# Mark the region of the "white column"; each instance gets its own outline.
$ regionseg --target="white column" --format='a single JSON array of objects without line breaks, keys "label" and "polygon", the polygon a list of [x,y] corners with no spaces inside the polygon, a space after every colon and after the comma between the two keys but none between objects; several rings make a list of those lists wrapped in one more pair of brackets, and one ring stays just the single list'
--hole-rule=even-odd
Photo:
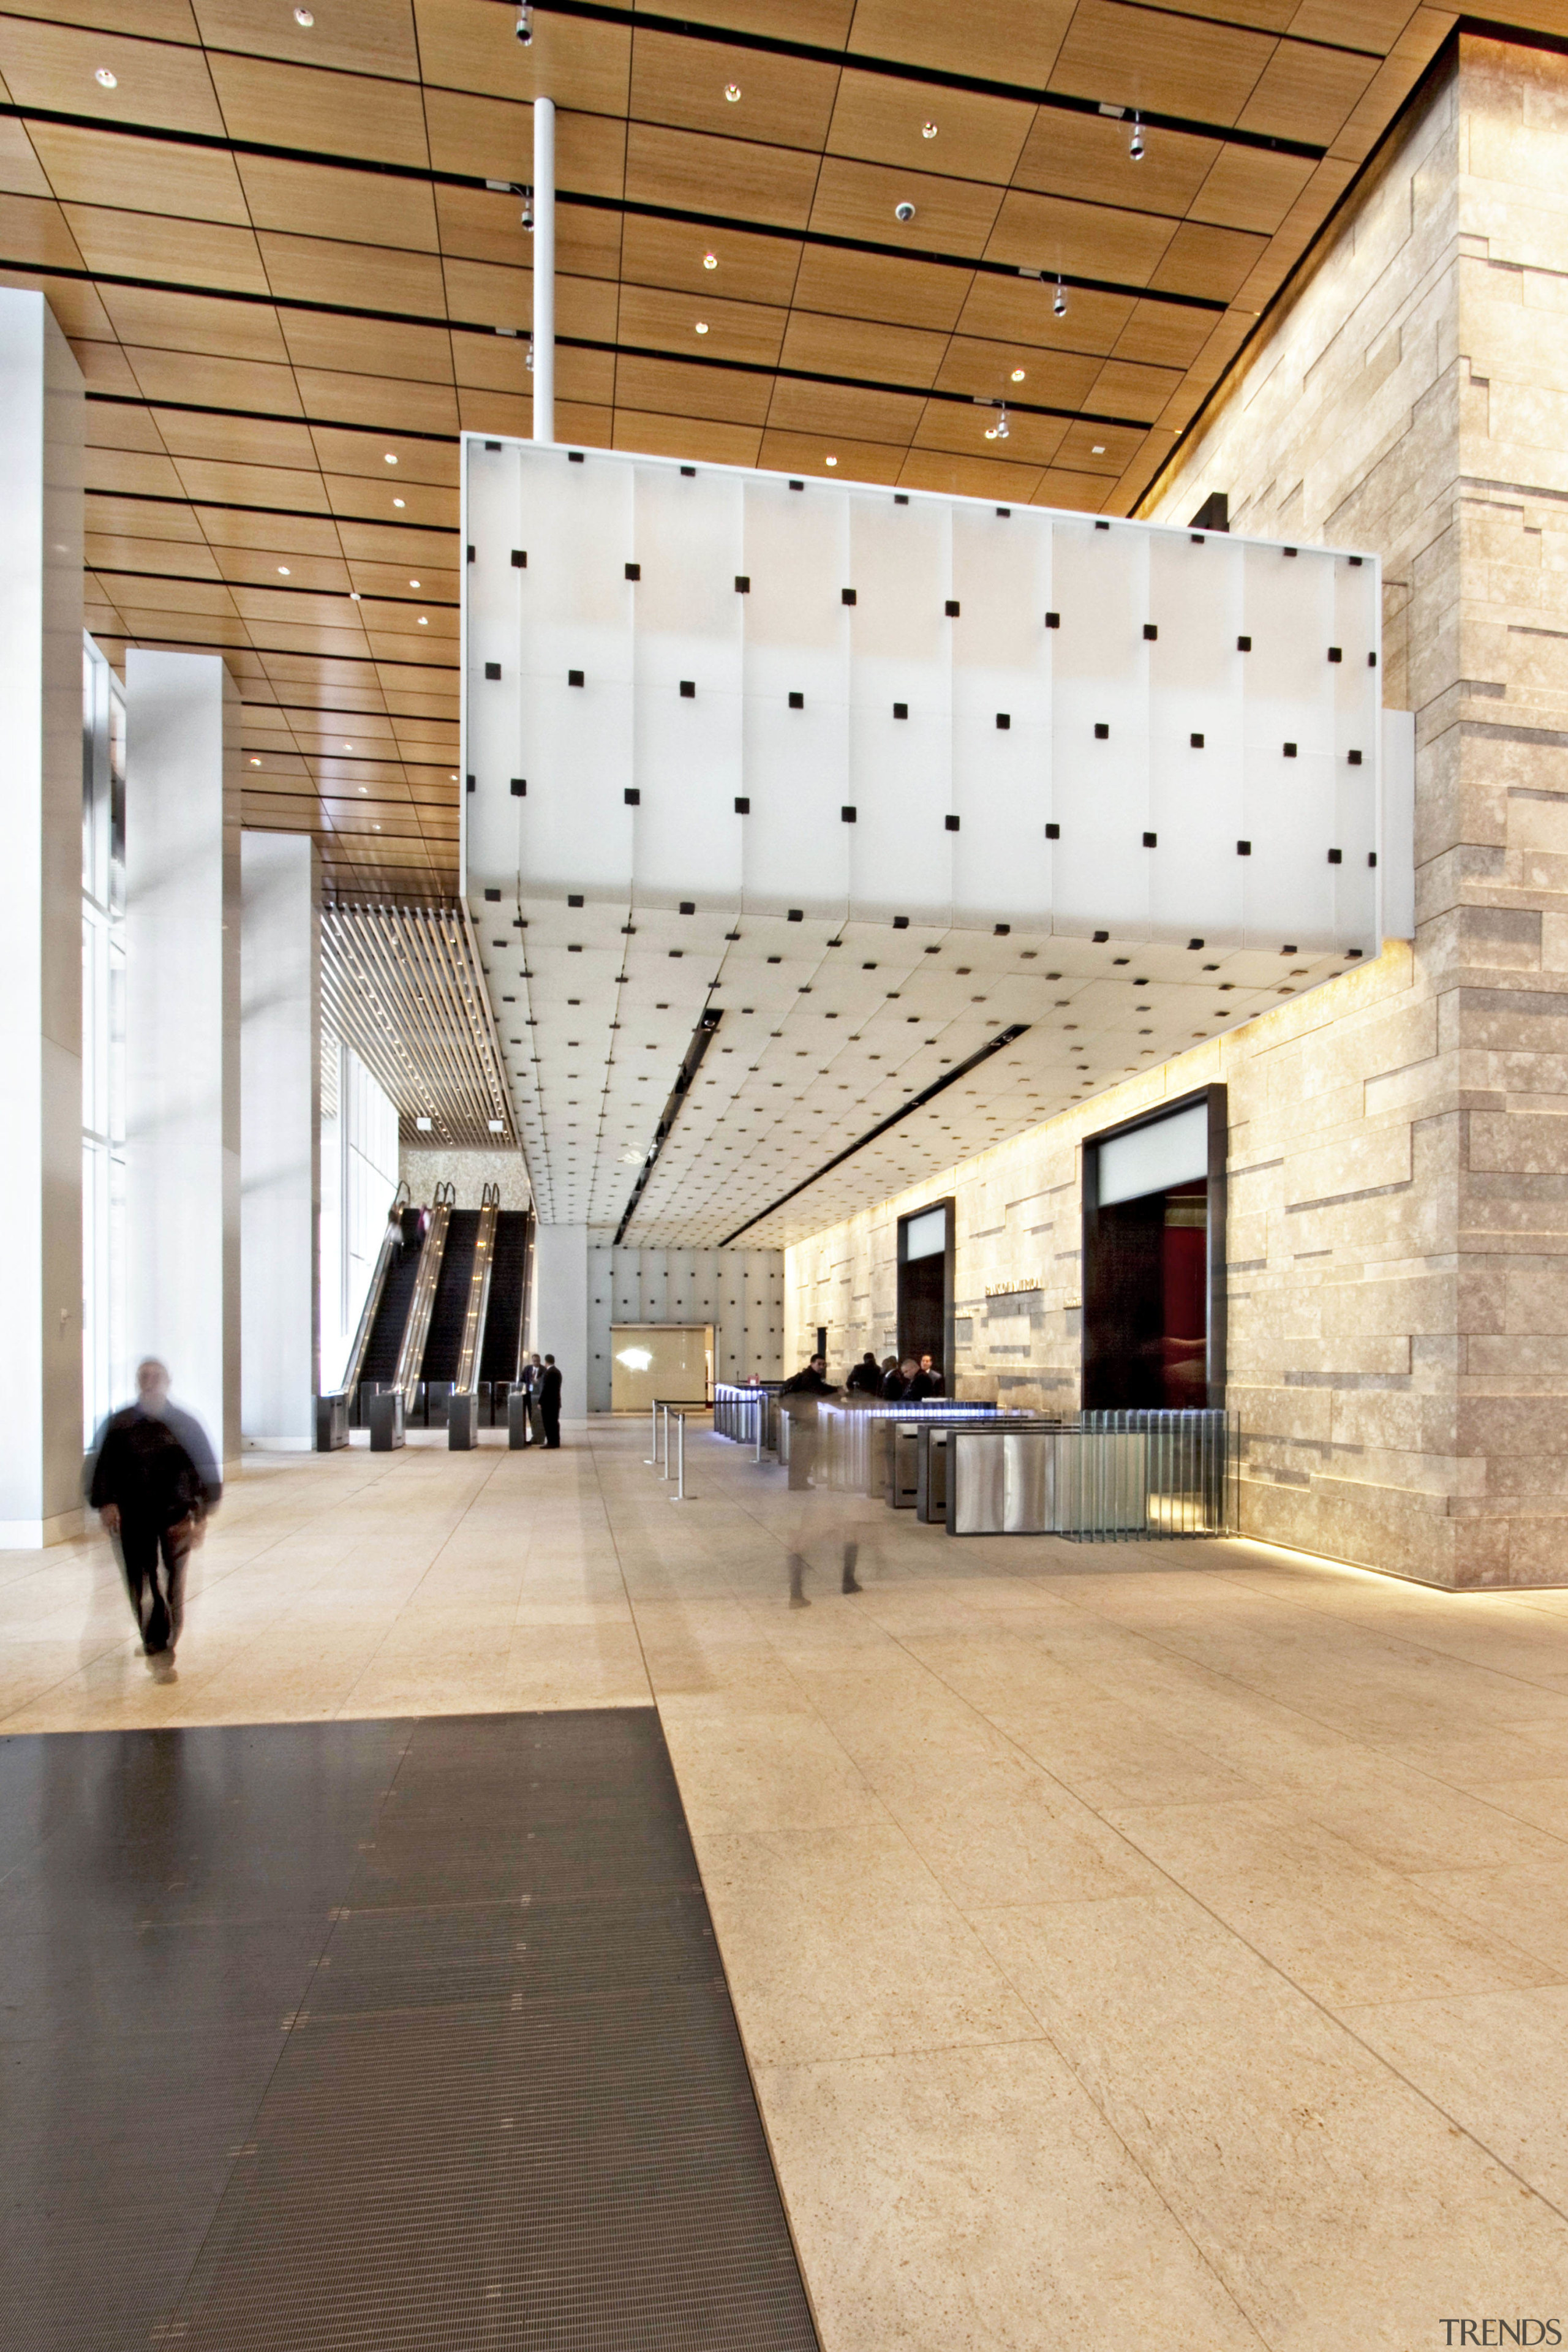
[{"label": "white column", "polygon": [[0,874],[0,1096],[6,1125],[5,1339],[0,1356],[0,1548],[33,1548],[79,1530],[82,1458],[81,1025],[82,377],[41,293],[0,289],[0,803],[5,837]]},{"label": "white column", "polygon": [[553,101],[537,97],[533,103],[533,190],[534,225],[532,259],[532,439],[551,444],[554,439],[555,154],[555,112]]},{"label": "white column", "polygon": [[313,1398],[319,1384],[319,1229],[321,1197],[321,1132],[318,1072],[320,992],[315,845],[308,835],[248,832],[242,835],[241,1019],[241,1420],[246,1444],[279,1450],[310,1451],[313,1444]]},{"label": "white column", "polygon": [[587,1378],[590,1352],[588,1227],[584,1224],[536,1226],[530,1314],[530,1347],[541,1353],[552,1352],[563,1375],[562,1411],[564,1419],[582,1419],[587,1414]]},{"label": "white column", "polygon": [[127,1000],[128,1311],[132,1358],[156,1355],[169,1365],[174,1398],[200,1417],[220,1458],[232,1462],[239,1454],[240,1194],[238,696],[221,657],[131,649],[127,656]]}]

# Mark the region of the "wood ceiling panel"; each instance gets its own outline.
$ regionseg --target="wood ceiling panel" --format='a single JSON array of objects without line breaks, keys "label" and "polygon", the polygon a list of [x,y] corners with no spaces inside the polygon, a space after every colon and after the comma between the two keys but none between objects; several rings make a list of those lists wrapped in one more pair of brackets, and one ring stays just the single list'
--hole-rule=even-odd
[{"label": "wood ceiling panel", "polygon": [[430,184],[422,181],[267,157],[241,156],[237,168],[253,224],[258,230],[304,231],[314,237],[434,253],[438,249],[436,206]]},{"label": "wood ceiling panel", "polygon": [[[0,73],[13,99],[22,105],[62,113],[222,135],[224,128],[205,61],[200,52],[185,47],[12,16],[0,16]],[[100,68],[114,73],[117,86],[106,89],[95,79]]]},{"label": "wood ceiling panel", "polygon": [[8,269],[0,262],[0,285],[18,286],[46,293],[56,320],[68,339],[110,337],[113,334],[97,289],[86,281],[56,276],[40,269]]},{"label": "wood ceiling panel", "polygon": [[250,224],[236,161],[227,153],[65,124],[40,122],[31,125],[31,143],[57,196],[65,201],[181,215],[246,227]]},{"label": "wood ceiling panel", "polygon": [[807,226],[817,180],[816,156],[634,122],[627,136],[626,194],[639,203],[798,228]]},{"label": "wood ceiling panel", "polygon": [[142,645],[174,650],[194,650],[207,646],[222,648],[245,646],[249,642],[246,625],[237,619],[206,614],[186,617],[148,607],[137,607],[127,604],[119,607],[127,634]]},{"label": "wood ceiling panel", "polygon": [[627,285],[622,291],[619,303],[618,339],[623,345],[669,350],[710,360],[729,360],[765,366],[776,364],[788,313],[778,309]]},{"label": "wood ceiling panel", "polygon": [[[682,0],[681,16],[697,24],[776,37],[780,25],[776,0]],[[845,44],[855,10],[855,0],[791,0],[788,23],[790,38],[816,47],[837,47]],[[670,14],[668,0],[632,0],[633,9],[659,16]]]},{"label": "wood ceiling panel", "polygon": [[89,450],[86,471],[86,484],[89,489],[141,498],[178,498],[184,495],[184,487],[170,459],[147,454],[102,448]]},{"label": "wood ceiling panel", "polygon": [[1387,55],[1416,12],[1410,0],[1300,0],[1290,19],[1289,29],[1298,39],[1356,49],[1374,48]]},{"label": "wood ceiling panel", "polygon": [[[489,389],[465,389],[458,394],[461,430],[523,439],[531,437],[532,406],[531,396]],[[606,360],[608,384],[605,391],[603,404],[607,409],[613,388],[614,360]],[[558,371],[558,409],[565,399]]]},{"label": "wood ceiling panel", "polygon": [[673,457],[690,461],[751,467],[757,465],[762,438],[761,424],[727,423],[720,419],[679,417],[622,406],[615,410],[613,446],[652,455]]},{"label": "wood ceiling panel", "polygon": [[1315,165],[1308,159],[1231,145],[1221,150],[1189,210],[1198,221],[1271,235],[1279,226],[1313,176]]},{"label": "wood ceiling panel", "polygon": [[616,362],[616,405],[731,423],[761,425],[765,420],[774,379],[768,374],[682,367],[677,362],[623,356]]},{"label": "wood ceiling panel", "polygon": [[87,563],[100,571],[194,574],[217,579],[220,575],[216,557],[205,546],[132,534],[89,529],[86,534],[85,551]]},{"label": "wood ceiling panel", "polygon": [[848,70],[843,76],[826,142],[829,152],[907,171],[1003,185],[1010,181],[1033,128],[1036,110],[1028,103]]},{"label": "wood ceiling panel", "polygon": [[[665,33],[639,30],[634,35],[629,110],[632,120],[819,152],[826,139],[838,86],[838,68],[825,64],[712,43],[697,44]],[[733,89],[741,93],[733,101],[726,94]]]},{"label": "wood ceiling panel", "polygon": [[384,481],[368,480],[353,476],[328,475],[321,478],[332,512],[365,520],[383,521],[392,519],[395,509],[410,523],[454,530],[459,522],[458,492],[408,481],[393,488]]},{"label": "wood ceiling panel", "polygon": [[271,420],[166,409],[154,412],[152,420],[172,457],[211,458],[248,465],[309,470],[315,463],[311,437],[308,428]]},{"label": "wood ceiling panel", "polygon": [[538,89],[554,98],[556,104],[606,115],[626,115],[632,36],[624,26],[576,20],[542,9],[535,19],[532,45],[524,48],[514,39],[514,16],[486,0],[415,0],[420,54],[425,79],[429,85],[490,94],[516,101],[531,101]]},{"label": "wood ceiling panel", "polygon": [[1138,306],[1134,297],[1071,289],[1068,295],[1066,314],[1058,319],[1053,310],[1054,282],[1023,275],[1013,278],[977,274],[959,321],[962,332],[996,341],[1017,341],[1044,349],[1108,353]]},{"label": "wood ceiling panel", "polygon": [[141,390],[122,352],[117,344],[71,338],[71,349],[82,373],[85,388],[89,392],[100,391],[134,397]]},{"label": "wood ceiling panel", "polygon": [[187,0],[69,0],[68,9],[49,10],[37,0],[4,0],[0,14],[35,18],[47,14],[68,15],[74,25],[113,32],[133,33],[143,38],[195,44],[201,38]]},{"label": "wood ceiling panel", "polygon": [[569,275],[616,279],[621,276],[623,216],[614,209],[562,204],[557,210],[557,268]]},{"label": "wood ceiling panel", "polygon": [[1047,469],[1040,478],[1034,493],[1036,502],[1041,505],[1072,510],[1105,511],[1113,486],[1105,478],[1077,472],[1064,467]]},{"label": "wood ceiling panel", "polygon": [[1149,283],[1177,227],[1168,217],[1016,191],[1005,195],[985,251],[989,259],[1037,268],[1053,277],[1058,273],[1097,278],[1134,287]]},{"label": "wood ceiling panel", "polygon": [[419,58],[409,0],[353,0],[352,8],[321,7],[310,26],[300,26],[293,8],[278,5],[278,0],[191,0],[202,40],[212,47],[255,53],[314,68],[372,73],[416,82],[419,79]]},{"label": "wood ceiling panel", "polygon": [[137,387],[149,400],[204,404],[225,409],[257,409],[274,414],[303,413],[301,396],[293,370],[286,366],[129,347],[124,355]]},{"label": "wood ceiling panel", "polygon": [[153,349],[287,363],[290,356],[275,312],[268,308],[211,297],[122,287],[102,289],[103,306],[114,331],[127,343]]},{"label": "wood ceiling panel", "polygon": [[293,310],[282,313],[279,321],[286,341],[285,355],[301,365],[348,373],[355,373],[446,383],[453,383],[450,333],[445,329],[384,320],[349,320]]},{"label": "wood ceiling panel", "polygon": [[[521,201],[515,194],[443,186],[435,192],[441,249],[446,255],[531,271],[531,240],[521,223]],[[596,231],[601,247],[609,231],[610,267],[599,274],[616,276],[619,228],[615,215],[564,206],[558,210],[557,268],[570,270],[574,267],[563,249],[565,242],[560,232],[569,222],[575,230],[581,223]]]},{"label": "wood ceiling panel", "polygon": [[[808,226],[818,234],[851,237],[918,250],[982,255],[999,210],[1000,189],[856,162],[837,156],[824,158]],[[915,219],[905,225],[895,218],[895,207],[905,201],[916,206]]]},{"label": "wood ceiling panel", "polygon": [[319,475],[313,470],[278,467],[194,458],[175,460],[180,488],[193,500],[216,500],[227,505],[289,509],[305,512],[321,511],[327,504]]},{"label": "wood ceiling panel", "polygon": [[247,550],[225,549],[222,555],[222,576],[234,586],[278,586],[285,576],[292,592],[312,591],[346,595],[352,584],[349,568],[340,558],[291,553],[286,565],[278,562],[276,551],[264,552]]},{"label": "wood ceiling panel", "polygon": [[906,445],[912,439],[927,404],[919,394],[899,394],[780,379],[775,383],[767,418],[769,433],[790,432]]},{"label": "wood ceiling panel", "polygon": [[934,449],[914,448],[908,452],[897,479],[901,486],[952,495],[974,497],[1020,504],[1038,502],[1042,471],[1037,467]]},{"label": "wood ceiling panel", "polygon": [[[1102,364],[1096,355],[1037,348],[1020,341],[1008,343],[971,337],[953,338],[936,380],[940,388],[993,399],[1008,395],[1047,405],[1077,407],[1084,404]],[[1011,383],[1014,369],[1024,368],[1024,381],[1016,386]]]},{"label": "wood ceiling panel", "polygon": [[88,268],[97,272],[264,295],[270,289],[252,231],[207,222],[164,219],[142,214],[70,205],[62,209]]},{"label": "wood ceiling panel", "polygon": [[1137,366],[1121,360],[1112,360],[1100,371],[1083,404],[1093,412],[1153,424],[1182,381],[1180,371]]},{"label": "wood ceiling panel", "polygon": [[26,127],[13,118],[0,119],[0,191],[26,195],[47,197],[54,192]]},{"label": "wood ceiling panel", "polygon": [[[531,179],[532,110],[511,102],[428,89],[425,100],[432,163],[435,169],[525,184]],[[626,127],[624,120],[560,109],[557,115],[557,182],[560,190],[616,197],[623,194]]]},{"label": "wood ceiling panel", "polygon": [[1228,152],[1215,142],[1163,129],[1146,131],[1143,159],[1135,163],[1129,154],[1131,129],[1129,122],[1042,107],[1015,175],[1015,185],[1032,191],[1181,217],[1189,208],[1218,157]]},{"label": "wood ceiling panel", "polygon": [[795,302],[807,310],[951,332],[962,312],[973,281],[970,274],[961,269],[925,262],[808,247],[801,252]]},{"label": "wood ceiling panel", "polygon": [[1102,475],[1111,483],[1131,462],[1142,442],[1142,433],[1119,427],[1074,423],[1065,434],[1057,460],[1058,467],[1078,470],[1092,476]]},{"label": "wood ceiling panel", "polygon": [[454,565],[459,552],[455,538],[437,530],[344,520],[338,527],[334,541],[351,562],[379,562],[399,563],[406,561],[412,570],[423,563]]},{"label": "wood ceiling panel", "polygon": [[926,406],[912,443],[916,448],[939,450],[963,457],[1029,466],[1037,470],[1052,459],[1064,441],[1068,427],[1061,418],[1016,414],[1009,415],[1006,443],[987,444],[984,436],[998,424],[998,409],[932,402]]},{"label": "wood ceiling panel", "polygon": [[[531,270],[520,268],[448,257],[443,263],[447,306],[451,316],[469,324],[502,328],[525,336],[531,316]],[[574,310],[574,290],[585,287],[604,288],[611,320],[614,316],[615,287],[593,280],[569,280],[557,276],[557,332],[582,333],[584,328],[567,323]],[[604,301],[595,304],[587,297],[594,317],[605,316]]]},{"label": "wood ceiling panel", "polygon": [[403,83],[209,53],[210,70],[229,136],[247,142],[322,153],[358,155],[391,163],[418,165],[429,163],[419,89]]},{"label": "wood ceiling panel", "polygon": [[[1295,0],[1226,0],[1224,20],[1231,25],[1268,34],[1280,34],[1287,30]],[[1201,17],[1214,14],[1209,0],[1165,0],[1165,5],[1174,13],[1193,17]]]},{"label": "wood ceiling panel", "polygon": [[[630,215],[625,217],[621,235],[617,274],[630,283],[717,294],[749,301],[787,306],[794,296],[803,247],[792,240]],[[715,268],[705,266],[709,254],[714,257]],[[560,217],[571,217],[570,207]]]},{"label": "wood ceiling panel", "polygon": [[[810,474],[825,478],[835,473],[841,478],[890,485],[897,483],[904,453],[901,446],[781,431],[767,431],[763,436],[758,463],[763,468],[797,475]],[[836,463],[831,468],[826,462],[830,456]]]},{"label": "wood ceiling panel", "polygon": [[88,530],[116,538],[150,537],[167,543],[173,549],[188,548],[200,549],[205,542],[201,525],[187,502],[155,503],[117,499],[113,494],[89,490],[84,516]]},{"label": "wood ceiling panel", "polygon": [[1180,369],[1192,365],[1207,342],[1216,321],[1216,314],[1144,300],[1132,306],[1126,322],[1111,347],[1115,357]]},{"label": "wood ceiling panel", "polygon": [[262,231],[257,236],[269,289],[279,299],[364,309],[376,307],[414,316],[444,317],[447,293],[437,256],[354,245]]},{"label": "wood ceiling panel", "polygon": [[848,47],[853,51],[942,70],[1032,87],[1045,87],[1073,13],[1073,0],[1034,0],[1024,9],[1014,0],[966,0],[961,8],[949,0],[858,0]]},{"label": "wood ceiling panel", "polygon": [[9,195],[0,197],[0,253],[10,262],[48,268],[83,268],[85,259],[60,205],[52,201]]},{"label": "wood ceiling panel", "polygon": [[1221,299],[1231,299],[1264,250],[1264,240],[1243,232],[1187,222],[1178,228],[1150,282],[1154,289]]},{"label": "wood ceiling panel", "polygon": [[1271,135],[1325,145],[1332,142],[1373,79],[1376,61],[1341,51],[1293,43],[1282,44],[1238,118],[1241,127]]},{"label": "wood ceiling panel", "polygon": [[369,476],[390,489],[405,487],[410,481],[456,488],[459,475],[456,443],[400,436],[389,432],[371,433],[316,425],[310,433],[316,458],[327,472]]},{"label": "wood ceiling panel", "polygon": [[[525,394],[531,385],[526,339],[507,336],[458,333],[451,341],[456,379],[459,385]],[[557,373],[568,352],[557,351]]]},{"label": "wood ceiling panel", "polygon": [[397,565],[368,562],[359,562],[348,568],[342,584],[353,586],[363,593],[378,593],[388,596],[404,593],[416,581],[426,593],[445,602],[457,604],[463,581],[458,568],[431,565]]},{"label": "wood ceiling panel", "polygon": [[194,511],[202,534],[216,548],[269,551],[279,558],[297,554],[331,558],[340,551],[338,528],[329,520],[295,512],[250,512],[200,506]]},{"label": "wood ceiling panel", "polygon": [[163,454],[164,445],[148,411],[142,406],[91,403],[87,407],[85,439],[88,448],[146,450]]},{"label": "wood ceiling panel", "polygon": [[823,374],[841,373],[878,382],[928,387],[935,382],[949,347],[946,334],[797,310],[791,314],[781,354],[781,364]]},{"label": "wood ceiling panel", "polygon": [[455,432],[458,420],[456,395],[448,386],[302,368],[293,373],[304,411],[315,419],[378,425],[394,433]]},{"label": "wood ceiling panel", "polygon": [[1147,8],[1119,5],[1116,0],[1079,0],[1048,84],[1053,90],[1198,121],[1228,124],[1237,121],[1278,44],[1263,34]]},{"label": "wood ceiling panel", "polygon": [[188,613],[234,618],[237,610],[227,590],[220,583],[207,583],[153,575],[121,575],[101,585],[106,595],[121,610],[131,606],[158,614]]}]

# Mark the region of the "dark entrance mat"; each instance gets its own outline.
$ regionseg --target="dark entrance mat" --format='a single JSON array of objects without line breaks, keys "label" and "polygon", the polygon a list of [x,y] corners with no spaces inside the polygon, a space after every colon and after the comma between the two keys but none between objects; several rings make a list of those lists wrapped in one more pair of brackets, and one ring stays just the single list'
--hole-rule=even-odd
[{"label": "dark entrance mat", "polygon": [[25,1737],[0,1740],[0,2185],[8,2338],[39,2352],[184,2351],[451,2352],[816,2352],[814,2334],[657,1713],[611,1710],[379,1722]]}]

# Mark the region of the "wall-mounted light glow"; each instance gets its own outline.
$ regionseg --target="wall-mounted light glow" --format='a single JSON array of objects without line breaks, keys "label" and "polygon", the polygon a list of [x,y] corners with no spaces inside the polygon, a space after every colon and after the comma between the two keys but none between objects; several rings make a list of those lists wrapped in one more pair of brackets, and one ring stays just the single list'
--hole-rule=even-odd
[{"label": "wall-mounted light glow", "polygon": [[616,1360],[633,1371],[645,1372],[650,1369],[653,1362],[652,1351],[645,1348],[633,1347],[618,1350]]}]

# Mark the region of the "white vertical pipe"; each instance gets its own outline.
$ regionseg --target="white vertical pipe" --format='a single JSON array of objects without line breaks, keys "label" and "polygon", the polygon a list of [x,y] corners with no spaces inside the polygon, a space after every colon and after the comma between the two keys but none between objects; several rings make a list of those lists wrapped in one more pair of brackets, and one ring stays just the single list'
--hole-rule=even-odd
[{"label": "white vertical pipe", "polygon": [[554,442],[555,111],[552,100],[537,97],[533,103],[533,194],[534,222],[532,268],[532,439],[539,444]]}]

